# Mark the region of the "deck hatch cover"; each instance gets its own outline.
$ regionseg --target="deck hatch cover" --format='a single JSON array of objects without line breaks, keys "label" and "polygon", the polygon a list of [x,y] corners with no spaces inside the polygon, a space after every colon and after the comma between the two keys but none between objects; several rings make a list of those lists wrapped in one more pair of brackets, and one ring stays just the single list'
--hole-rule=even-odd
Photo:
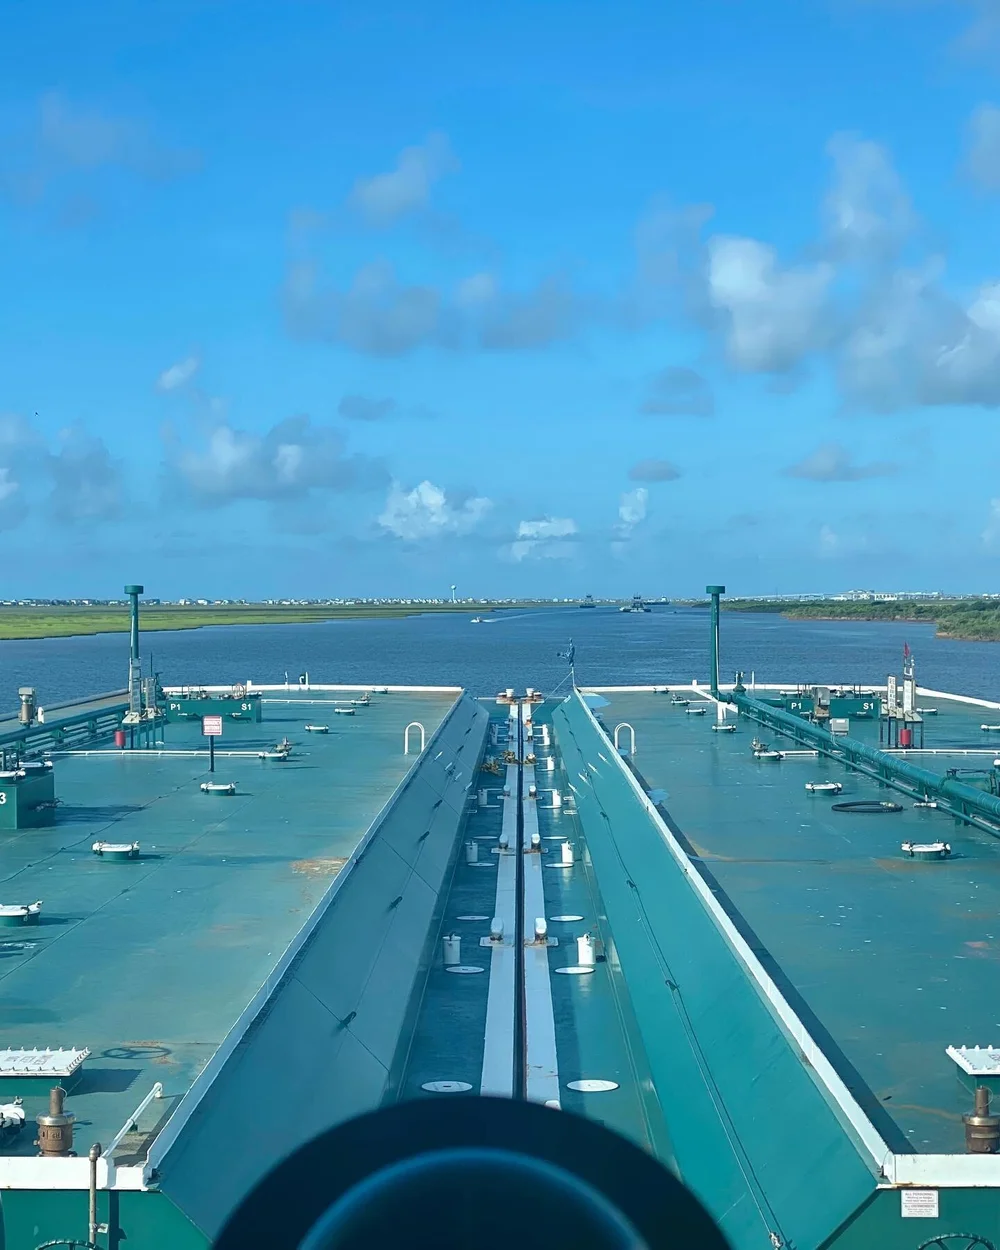
[{"label": "deck hatch cover", "polygon": [[76,1072],[90,1054],[89,1049],[10,1049],[0,1050],[0,1077],[30,1075],[34,1076],[61,1077],[69,1076]]}]

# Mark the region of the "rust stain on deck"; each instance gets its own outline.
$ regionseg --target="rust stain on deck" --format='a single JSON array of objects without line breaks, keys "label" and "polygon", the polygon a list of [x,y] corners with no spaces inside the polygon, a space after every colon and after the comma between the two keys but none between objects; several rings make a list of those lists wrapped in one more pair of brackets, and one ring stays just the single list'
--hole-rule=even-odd
[{"label": "rust stain on deck", "polygon": [[313,858],[298,860],[292,863],[293,872],[309,876],[334,877],[339,873],[347,861],[345,857],[333,857],[329,858]]}]

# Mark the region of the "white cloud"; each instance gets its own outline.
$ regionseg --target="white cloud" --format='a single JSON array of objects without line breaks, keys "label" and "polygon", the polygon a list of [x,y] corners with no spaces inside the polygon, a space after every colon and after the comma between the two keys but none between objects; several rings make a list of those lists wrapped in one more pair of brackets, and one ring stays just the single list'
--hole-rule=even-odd
[{"label": "white cloud", "polygon": [[159,390],[167,392],[180,388],[192,379],[200,369],[200,359],[195,355],[191,355],[177,362],[166,369],[158,376],[156,385]]},{"label": "white cloud", "polygon": [[539,519],[523,520],[519,523],[516,540],[510,545],[509,556],[517,563],[529,558],[548,559],[559,559],[572,558],[576,551],[576,543],[571,541],[578,532],[578,527],[574,519],[547,516]]},{"label": "white cloud", "polygon": [[618,512],[620,524],[632,529],[646,519],[649,492],[645,487],[639,487],[629,492],[623,493],[621,497]]},{"label": "white cloud", "polygon": [[649,482],[664,482],[678,479],[681,475],[680,470],[670,462],[664,459],[645,459],[634,464],[629,470],[628,476],[632,481]]},{"label": "white cloud", "polygon": [[112,457],[104,440],[76,425],[60,432],[53,445],[28,421],[17,415],[0,416],[0,529],[15,526],[37,505],[46,518],[66,524],[84,524],[112,519],[120,514],[125,500],[125,485],[121,464]]},{"label": "white cloud", "polygon": [[485,497],[452,498],[443,488],[425,480],[408,492],[397,481],[392,484],[383,511],[378,518],[378,524],[385,530],[396,537],[408,541],[418,541],[442,536],[467,534],[478,526],[492,508],[492,501]]},{"label": "white cloud", "polygon": [[432,185],[457,164],[446,135],[437,133],[429,135],[424,143],[403,149],[393,170],[357,180],[349,200],[367,224],[377,227],[390,226],[405,215],[428,209]]},{"label": "white cloud", "polygon": [[826,443],[800,461],[784,470],[785,475],[818,482],[847,482],[892,475],[899,467],[890,462],[871,462],[867,464],[859,464],[848,449],[836,443]]},{"label": "white cloud", "polygon": [[1000,108],[990,104],[983,104],[973,112],[968,129],[968,170],[972,178],[984,189],[993,191],[1000,190]]},{"label": "white cloud", "polygon": [[584,301],[564,278],[550,276],[523,291],[503,291],[489,274],[472,275],[450,293],[428,284],[403,282],[389,261],[381,259],[362,266],[345,289],[322,286],[316,266],[310,262],[295,263],[288,272],[284,292],[285,314],[290,331],[298,337],[343,344],[361,353],[378,356],[400,356],[425,346],[506,351],[538,349],[570,336],[582,322],[585,312]]},{"label": "white cloud", "polygon": [[914,220],[909,198],[887,152],[881,145],[850,135],[838,134],[830,140],[826,150],[834,163],[834,181],[824,203],[827,240],[834,254],[842,260],[865,260],[882,258],[892,253],[913,228]]},{"label": "white cloud", "polygon": [[982,544],[988,548],[995,548],[1000,542],[1000,498],[992,498],[990,502],[990,508],[988,522],[981,535]]},{"label": "white cloud", "polygon": [[723,317],[726,352],[733,367],[748,372],[784,372],[794,367],[805,355],[827,344],[830,331],[828,316],[829,294],[835,271],[826,261],[797,268],[780,267],[775,249],[753,239],[717,235],[708,241],[707,293],[710,306]]},{"label": "white cloud", "polygon": [[922,271],[899,271],[870,296],[845,341],[839,360],[840,381],[846,393],[877,411],[892,411],[908,405],[978,405],[992,407],[1000,404],[1000,282],[985,283],[964,308],[950,298],[934,283],[941,266],[929,265]]},{"label": "white cloud", "polygon": [[829,524],[823,524],[820,529],[818,542],[820,555],[829,558],[839,553],[841,546],[841,538]]},{"label": "white cloud", "polygon": [[312,491],[360,489],[385,479],[378,463],[359,456],[345,457],[343,440],[334,429],[315,425],[304,415],[281,421],[262,434],[237,429],[228,424],[219,424],[210,431],[202,448],[181,447],[172,457],[172,466],[185,482],[196,502],[215,507],[241,499],[300,501]]},{"label": "white cloud", "polygon": [[463,279],[457,286],[455,292],[455,302],[460,308],[477,309],[493,301],[497,295],[498,285],[495,276],[488,272],[480,272]]},{"label": "white cloud", "polygon": [[653,376],[650,381],[647,394],[639,407],[642,414],[678,416],[682,415],[711,416],[714,411],[714,399],[711,388],[705,378],[692,368],[680,366],[669,366]]}]

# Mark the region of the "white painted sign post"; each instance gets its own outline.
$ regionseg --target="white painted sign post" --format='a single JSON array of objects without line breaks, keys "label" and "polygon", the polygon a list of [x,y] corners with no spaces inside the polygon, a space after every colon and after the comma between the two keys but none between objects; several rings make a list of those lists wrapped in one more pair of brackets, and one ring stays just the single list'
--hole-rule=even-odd
[{"label": "white painted sign post", "polygon": [[223,731],[223,719],[221,715],[207,715],[202,718],[202,733],[209,738],[210,773],[214,773],[214,741],[216,736],[221,736]]}]

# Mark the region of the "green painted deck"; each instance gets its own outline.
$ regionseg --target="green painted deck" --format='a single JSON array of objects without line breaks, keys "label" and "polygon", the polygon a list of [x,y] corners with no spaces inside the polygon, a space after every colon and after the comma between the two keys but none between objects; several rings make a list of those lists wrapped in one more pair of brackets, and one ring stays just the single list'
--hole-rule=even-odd
[{"label": "green painted deck", "polygon": [[[763,963],[886,1141],[895,1151],[963,1152],[962,1113],[970,1109],[970,1095],[944,1051],[947,1045],[990,1045],[1000,1040],[1000,1010],[992,993],[1000,952],[1000,840],[934,810],[913,810],[910,801],[834,762],[805,757],[775,763],[755,760],[748,745],[755,734],[788,746],[743,718],[736,733],[712,733],[713,715],[689,716],[662,694],[604,692],[610,704],[597,712],[609,730],[626,720],[636,729],[635,769],[661,802],[661,810]],[[984,747],[981,725],[993,717],[983,709],[935,700],[939,713],[926,719],[926,747]],[[834,800],[896,798],[905,806],[901,814],[864,816],[832,812]],[[900,854],[901,841],[949,841],[954,857],[939,863],[917,863]],[[907,758],[937,772],[947,766],[990,766],[985,762],[913,752]],[[806,781],[842,781],[845,791],[834,797],[806,793]],[[851,735],[877,744],[878,725],[855,721]]]},{"label": "green painted deck", "polygon": [[[40,926],[5,930],[0,945],[0,1047],[88,1047],[92,1055],[66,1105],[77,1116],[77,1143],[84,1153],[92,1140],[109,1141],[157,1080],[165,1090],[115,1156],[119,1164],[144,1158],[152,1135],[184,1095],[303,924],[416,757],[403,755],[403,726],[421,720],[429,738],[455,701],[455,693],[380,694],[353,716],[338,716],[316,699],[268,703],[262,725],[225,724],[213,780],[238,783],[233,799],[205,795],[198,786],[210,776],[198,725],[169,725],[162,733],[165,752],[105,750],[55,757],[56,793],[61,800],[55,827],[4,835],[0,842],[0,903],[44,900]],[[115,864],[94,856],[90,845],[96,840],[141,843],[140,859]],[[43,1109],[43,1099],[25,1099],[28,1125],[7,1153],[34,1155],[33,1117]],[[286,735],[296,746],[288,762],[260,761],[255,754]],[[309,722],[330,723],[326,736],[303,731]]]}]

